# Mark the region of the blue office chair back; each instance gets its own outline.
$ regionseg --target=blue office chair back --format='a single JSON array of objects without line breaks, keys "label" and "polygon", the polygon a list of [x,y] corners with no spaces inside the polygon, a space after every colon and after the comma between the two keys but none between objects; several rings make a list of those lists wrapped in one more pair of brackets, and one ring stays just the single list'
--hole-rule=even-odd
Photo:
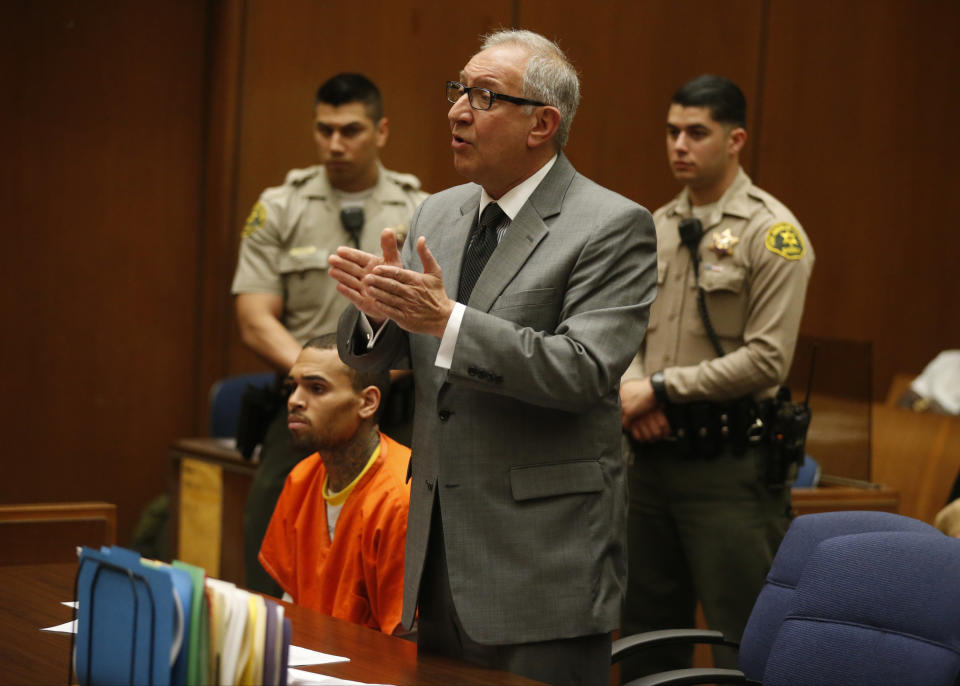
[{"label": "blue office chair back", "polygon": [[821,474],[821,468],[818,462],[809,455],[805,455],[802,463],[799,467],[796,477],[792,485],[795,487],[808,488],[818,486]]},{"label": "blue office chair back", "polygon": [[960,540],[939,534],[899,532],[866,533],[834,537],[819,544],[805,565],[787,613],[774,641],[762,681],[765,686],[825,686],[837,684],[852,686],[955,685],[960,671]]},{"label": "blue office chair back", "polygon": [[738,666],[750,680],[760,681],[766,668],[766,662],[778,628],[786,615],[802,571],[812,553],[821,542],[840,535],[880,531],[904,531],[942,535],[933,527],[921,521],[895,514],[872,511],[842,511],[805,515],[795,518],[782,541],[744,631],[739,651]]},{"label": "blue office chair back", "polygon": [[210,437],[235,437],[237,428],[242,396],[248,386],[266,387],[272,384],[277,375],[272,372],[264,372],[232,376],[219,380],[211,387],[209,399],[210,416],[209,433]]}]

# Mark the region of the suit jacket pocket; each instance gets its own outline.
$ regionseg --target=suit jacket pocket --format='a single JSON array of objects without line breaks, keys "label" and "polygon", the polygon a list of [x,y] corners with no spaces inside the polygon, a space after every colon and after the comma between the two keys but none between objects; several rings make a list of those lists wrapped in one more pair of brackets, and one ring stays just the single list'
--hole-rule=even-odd
[{"label": "suit jacket pocket", "polygon": [[510,473],[511,490],[514,500],[521,501],[569,494],[599,492],[603,489],[603,476],[600,462],[593,460],[532,465],[511,468]]},{"label": "suit jacket pocket", "polygon": [[556,288],[549,287],[506,293],[502,294],[491,307],[490,313],[501,318],[538,331],[552,331],[556,327],[559,307],[559,300],[560,294]]}]

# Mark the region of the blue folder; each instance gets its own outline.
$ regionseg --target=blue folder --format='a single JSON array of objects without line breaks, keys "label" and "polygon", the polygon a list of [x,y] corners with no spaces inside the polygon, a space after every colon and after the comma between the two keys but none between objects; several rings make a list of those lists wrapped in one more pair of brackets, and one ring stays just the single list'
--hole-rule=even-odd
[{"label": "blue folder", "polygon": [[[162,686],[183,686],[207,682],[209,661],[209,614],[205,610],[204,575],[201,569],[181,564],[175,567],[142,558],[133,551],[117,547],[94,549],[83,547],[81,551],[76,581],[77,629],[75,640],[75,662],[77,679],[81,686],[125,686],[131,684]],[[289,617],[278,622],[276,603],[267,599],[263,670],[253,678],[264,685],[286,684],[291,628]],[[278,640],[282,642],[281,654],[275,653]],[[246,621],[245,615],[233,621]]]},{"label": "blue folder", "polygon": [[78,570],[76,598],[79,604],[75,654],[77,679],[81,685],[120,686],[131,684],[152,684],[156,686],[171,686],[171,648],[175,627],[174,577],[166,570],[143,565],[136,553],[115,548],[99,551],[84,547],[81,552]]},{"label": "blue folder", "polygon": [[[113,546],[100,549],[104,552],[134,568],[139,564],[168,573],[171,578],[176,596],[174,607],[174,642],[171,648],[171,655],[176,658],[173,664],[170,682],[172,686],[186,686],[187,679],[190,630],[192,622],[192,609],[193,581],[188,571],[156,561],[143,558],[137,552],[117,546]],[[182,632],[176,631],[182,626]]]}]

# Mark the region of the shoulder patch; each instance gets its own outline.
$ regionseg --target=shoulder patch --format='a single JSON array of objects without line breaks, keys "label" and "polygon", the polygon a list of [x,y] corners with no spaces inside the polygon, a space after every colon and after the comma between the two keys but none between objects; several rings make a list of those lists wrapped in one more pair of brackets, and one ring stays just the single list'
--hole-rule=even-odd
[{"label": "shoulder patch", "polygon": [[781,222],[772,226],[766,234],[765,243],[768,250],[788,260],[798,260],[806,254],[806,247],[797,229],[791,224],[787,222]]},{"label": "shoulder patch", "polygon": [[265,225],[267,217],[267,213],[266,208],[262,202],[257,202],[254,206],[246,221],[241,234],[241,238],[245,239],[253,234]]}]

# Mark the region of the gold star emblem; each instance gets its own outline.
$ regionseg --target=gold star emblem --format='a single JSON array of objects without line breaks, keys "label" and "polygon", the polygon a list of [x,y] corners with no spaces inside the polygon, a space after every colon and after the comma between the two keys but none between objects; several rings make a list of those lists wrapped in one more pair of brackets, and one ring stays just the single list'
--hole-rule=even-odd
[{"label": "gold star emblem", "polygon": [[733,254],[733,248],[740,241],[737,236],[732,235],[731,230],[728,228],[721,232],[714,231],[712,234],[712,250],[719,256],[729,256]]}]

